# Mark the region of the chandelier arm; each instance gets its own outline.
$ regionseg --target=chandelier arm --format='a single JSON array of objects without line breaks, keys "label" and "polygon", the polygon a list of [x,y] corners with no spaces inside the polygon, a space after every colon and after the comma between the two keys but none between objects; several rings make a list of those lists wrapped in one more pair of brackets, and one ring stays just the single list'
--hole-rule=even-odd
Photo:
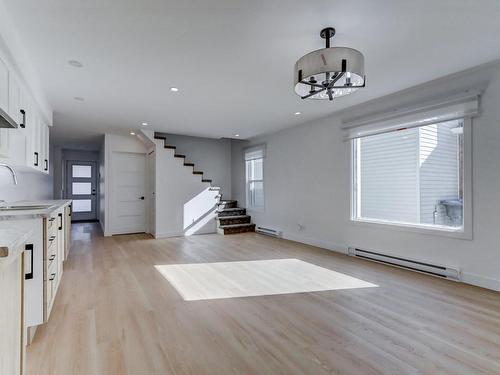
[{"label": "chandelier arm", "polygon": [[324,86],[320,84],[314,83],[312,83],[307,81],[302,80],[302,81],[298,82],[305,85],[312,86],[319,88],[324,88]]},{"label": "chandelier arm", "polygon": [[330,102],[331,101],[333,100],[333,96],[331,88],[328,88],[327,91]]},{"label": "chandelier arm", "polygon": [[364,85],[358,85],[344,86],[346,85],[342,86],[332,86],[328,88],[333,89],[352,88],[363,88],[365,87],[365,83],[362,84]]},{"label": "chandelier arm", "polygon": [[328,88],[329,89],[334,88],[334,84],[344,75],[344,72],[341,72],[329,83]]},{"label": "chandelier arm", "polygon": [[321,90],[318,90],[311,93],[305,96],[301,96],[301,99],[306,99],[319,93],[326,90],[326,88],[322,88]]}]

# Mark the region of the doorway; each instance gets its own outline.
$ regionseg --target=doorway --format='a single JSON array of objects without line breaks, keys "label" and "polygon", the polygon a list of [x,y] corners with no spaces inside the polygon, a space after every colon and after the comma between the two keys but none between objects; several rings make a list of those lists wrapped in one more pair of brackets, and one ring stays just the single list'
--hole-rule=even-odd
[{"label": "doorway", "polygon": [[147,167],[145,154],[113,151],[111,157],[110,180],[109,202],[110,204],[110,226],[112,234],[116,234],[139,233],[146,232],[147,226],[147,219],[146,214],[149,197],[147,198],[146,190],[147,183],[146,179]]},{"label": "doorway", "polygon": [[97,171],[96,162],[92,161],[66,161],[66,199],[70,199],[73,201],[72,208],[72,221],[97,221],[97,196],[96,192],[97,186]]}]

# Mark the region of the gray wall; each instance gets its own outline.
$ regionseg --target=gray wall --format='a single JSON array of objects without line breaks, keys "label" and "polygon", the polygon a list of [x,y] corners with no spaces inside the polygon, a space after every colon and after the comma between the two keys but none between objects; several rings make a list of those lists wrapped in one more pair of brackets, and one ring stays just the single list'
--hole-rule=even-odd
[{"label": "gray wall", "polygon": [[204,172],[204,178],[212,179],[212,185],[220,187],[224,198],[230,198],[231,190],[231,140],[227,139],[216,139],[167,134],[167,139],[168,143],[177,147],[176,153],[186,155],[186,161],[195,163],[195,169],[200,170]]},{"label": "gray wall", "polygon": [[[252,140],[249,144],[267,143],[265,166],[265,212],[252,212],[255,223],[282,229],[286,238],[332,249],[343,250],[348,246],[372,249],[421,260],[459,267],[466,282],[478,284],[500,290],[500,215],[500,112],[500,68],[497,64],[483,67],[461,74],[441,79],[435,82],[370,102],[333,116]],[[481,100],[481,115],[473,121],[473,175],[473,241],[395,229],[379,225],[350,223],[350,144],[342,141],[341,118],[387,110],[418,101],[429,100],[474,87],[485,87]],[[244,168],[241,143],[233,143],[233,198],[245,203]],[[310,102],[311,110],[317,103]],[[298,224],[304,225],[303,231],[299,229]],[[325,101],[324,105],[333,105]]]}]

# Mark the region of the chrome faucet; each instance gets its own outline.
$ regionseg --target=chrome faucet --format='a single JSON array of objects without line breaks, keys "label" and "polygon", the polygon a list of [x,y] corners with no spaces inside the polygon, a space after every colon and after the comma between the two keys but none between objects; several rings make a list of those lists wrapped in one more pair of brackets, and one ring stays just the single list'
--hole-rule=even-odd
[{"label": "chrome faucet", "polygon": [[0,167],[4,167],[8,169],[11,172],[13,179],[14,184],[16,185],[18,184],[17,177],[15,170],[10,166],[4,163],[0,163]]}]

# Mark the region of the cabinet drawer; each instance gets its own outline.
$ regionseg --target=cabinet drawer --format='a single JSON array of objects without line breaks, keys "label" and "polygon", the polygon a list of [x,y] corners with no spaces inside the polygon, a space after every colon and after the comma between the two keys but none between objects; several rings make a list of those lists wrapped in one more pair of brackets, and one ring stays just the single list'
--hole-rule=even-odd
[{"label": "cabinet drawer", "polygon": [[46,232],[48,233],[52,230],[54,230],[57,225],[57,216],[55,215],[53,216],[51,216],[45,219],[46,221]]},{"label": "cabinet drawer", "polygon": [[57,264],[58,260],[57,258],[57,254],[51,254],[53,255],[49,256],[47,260],[44,260],[44,281],[48,280],[51,274],[57,271]]},{"label": "cabinet drawer", "polygon": [[44,253],[44,260],[48,260],[52,255],[57,254],[57,237],[56,233],[52,233],[54,234],[48,234],[46,240],[46,250]]}]

